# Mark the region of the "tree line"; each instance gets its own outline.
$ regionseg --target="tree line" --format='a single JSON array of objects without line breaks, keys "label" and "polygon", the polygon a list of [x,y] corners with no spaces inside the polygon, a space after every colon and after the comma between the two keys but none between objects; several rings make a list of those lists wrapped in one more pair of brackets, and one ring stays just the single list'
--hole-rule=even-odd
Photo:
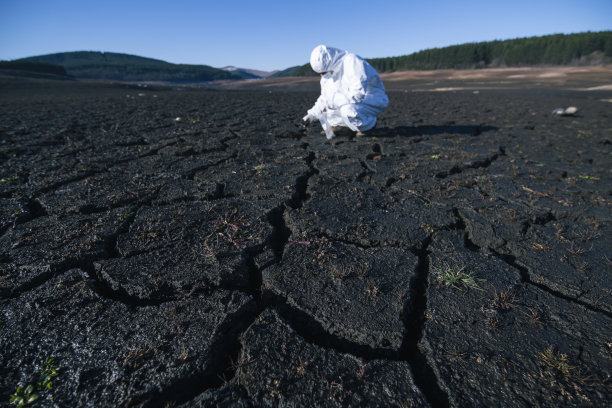
[{"label": "tree line", "polygon": [[29,72],[40,74],[46,74],[60,76],[67,76],[67,73],[64,67],[58,65],[46,63],[23,61],[0,61],[0,70]]},{"label": "tree line", "polygon": [[436,69],[453,69],[512,66],[553,65],[568,65],[589,57],[601,60],[609,60],[612,56],[612,31],[603,31],[564,35],[559,34],[499,41],[491,41],[465,44],[425,50],[404,56],[367,59],[373,67],[382,72],[389,71],[419,69],[427,70]]},{"label": "tree line", "polygon": [[240,77],[232,73],[205,66],[175,64],[166,66],[131,64],[85,64],[68,69],[69,73],[77,78],[90,79],[102,79],[128,81],[157,81],[180,82],[203,82],[222,79],[240,79]]},{"label": "tree line", "polygon": [[[379,72],[388,72],[402,70],[470,69],[475,68],[515,66],[552,65],[568,65],[573,63],[590,62],[609,63],[612,59],[612,31],[603,31],[572,34],[558,34],[543,36],[462,44],[441,48],[433,48],[402,56],[379,58],[370,58],[366,60]],[[275,76],[310,76],[317,75],[308,64],[289,68],[276,74]]]}]

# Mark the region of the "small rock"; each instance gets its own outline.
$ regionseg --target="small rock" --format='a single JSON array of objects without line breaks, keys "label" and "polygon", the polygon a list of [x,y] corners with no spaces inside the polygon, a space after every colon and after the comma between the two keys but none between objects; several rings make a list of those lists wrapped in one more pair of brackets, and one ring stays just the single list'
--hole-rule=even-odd
[{"label": "small rock", "polygon": [[551,114],[557,116],[572,116],[577,113],[578,109],[577,107],[571,106],[565,109],[561,108],[554,109]]}]

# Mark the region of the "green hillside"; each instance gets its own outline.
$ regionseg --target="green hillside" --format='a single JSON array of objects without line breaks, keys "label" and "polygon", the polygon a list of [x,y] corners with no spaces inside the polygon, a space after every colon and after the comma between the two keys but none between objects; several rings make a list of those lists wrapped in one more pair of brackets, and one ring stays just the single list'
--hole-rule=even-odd
[{"label": "green hillside", "polygon": [[179,82],[202,82],[221,79],[241,79],[238,75],[205,65],[172,64],[164,61],[125,54],[82,51],[51,54],[21,59],[12,62],[32,62],[58,65],[64,68],[68,74],[77,78],[90,79],[103,79],[127,81],[156,81]]},{"label": "green hillside", "polygon": [[291,67],[284,70],[278,72],[270,76],[270,78],[278,77],[297,76],[314,76],[319,75],[313,71],[309,63],[303,65]]},{"label": "green hillside", "polygon": [[27,73],[34,74],[39,74],[62,77],[68,77],[65,68],[59,65],[39,62],[23,61],[0,61],[0,70],[6,71]]},{"label": "green hillside", "polygon": [[[426,50],[403,56],[367,59],[371,65],[380,72],[405,70],[463,69],[508,66],[559,65],[567,65],[575,63],[593,63],[609,62],[612,58],[612,30],[601,32],[591,32],[566,35],[562,34],[497,41],[479,42]],[[316,75],[308,63],[279,72],[275,76],[303,76]]]}]

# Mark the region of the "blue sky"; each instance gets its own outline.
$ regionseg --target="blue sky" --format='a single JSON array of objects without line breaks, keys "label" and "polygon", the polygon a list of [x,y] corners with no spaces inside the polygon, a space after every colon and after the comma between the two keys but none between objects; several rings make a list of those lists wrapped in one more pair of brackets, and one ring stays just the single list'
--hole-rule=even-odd
[{"label": "blue sky", "polygon": [[612,30],[612,0],[442,1],[392,1],[384,0],[320,1],[238,0],[220,1],[196,0],[148,1],[22,0],[0,0],[0,61],[57,52],[87,50],[128,53],[177,63],[204,64],[219,67],[228,65],[265,70],[282,69],[308,62],[311,49],[320,43],[352,51],[366,58],[404,55],[424,49],[464,43],[559,33]]}]

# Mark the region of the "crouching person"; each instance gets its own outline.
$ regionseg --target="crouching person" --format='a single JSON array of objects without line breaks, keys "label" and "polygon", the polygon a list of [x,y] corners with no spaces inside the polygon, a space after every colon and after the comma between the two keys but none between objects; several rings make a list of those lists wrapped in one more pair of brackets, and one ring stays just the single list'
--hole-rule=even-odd
[{"label": "crouching person", "polygon": [[319,45],[311,52],[310,63],[313,70],[321,75],[321,94],[313,107],[309,110],[303,120],[311,122],[315,120],[319,120],[328,139],[334,138],[334,131],[341,127],[345,127],[355,131],[359,135],[375,126],[377,117],[387,106],[389,101],[380,77],[374,68],[362,58],[352,53],[323,45]]}]

